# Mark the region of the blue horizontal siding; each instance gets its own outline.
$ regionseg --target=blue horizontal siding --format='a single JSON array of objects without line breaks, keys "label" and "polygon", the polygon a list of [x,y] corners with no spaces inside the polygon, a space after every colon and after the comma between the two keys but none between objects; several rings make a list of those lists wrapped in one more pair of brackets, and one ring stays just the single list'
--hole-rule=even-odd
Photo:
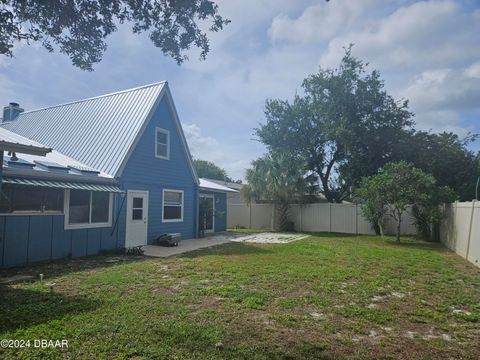
[{"label": "blue horizontal siding", "polygon": [[[155,238],[164,233],[174,232],[180,233],[183,239],[194,238],[197,234],[198,186],[195,182],[189,163],[187,154],[167,100],[163,97],[126,164],[122,174],[118,180],[124,190],[147,190],[149,194],[149,202],[148,243],[152,243]],[[104,250],[125,247],[126,215],[127,204],[126,196],[114,195],[113,223],[114,229],[108,228],[64,230],[64,216],[0,216],[0,250],[1,266],[13,266],[50,259],[57,259],[69,256],[75,257],[92,255]],[[183,222],[162,222],[162,198],[164,189],[184,190]],[[156,127],[168,130],[170,134],[170,160],[155,158],[155,137]],[[226,194],[218,194],[217,209],[226,210]],[[215,230],[220,232],[226,228],[226,215],[224,220],[216,219]]]},{"label": "blue horizontal siding", "polygon": [[[188,239],[196,236],[196,219],[197,213],[196,209],[197,187],[190,169],[188,159],[168,103],[164,97],[160,102],[145,130],[138,142],[128,161],[120,178],[123,189],[132,190],[143,190],[149,192],[148,231],[147,240],[151,244],[155,238],[164,233],[181,233],[182,239]],[[179,222],[162,222],[162,203],[163,189],[184,190],[184,198],[183,221]],[[155,133],[157,127],[168,130],[170,134],[170,160],[155,158]],[[123,235],[119,237],[125,240],[126,212],[126,203],[122,211],[120,230]]]}]

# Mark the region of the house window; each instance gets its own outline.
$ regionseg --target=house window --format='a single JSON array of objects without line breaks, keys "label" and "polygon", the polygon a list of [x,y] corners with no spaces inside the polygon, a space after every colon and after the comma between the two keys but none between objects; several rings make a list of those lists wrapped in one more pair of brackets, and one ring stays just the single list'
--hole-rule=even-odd
[{"label": "house window", "polygon": [[183,221],[184,192],[180,190],[169,190],[165,189],[163,192],[163,222],[176,222]]},{"label": "house window", "polygon": [[64,199],[64,190],[60,189],[17,185],[9,184],[3,184],[0,201],[0,213],[6,214],[11,213],[25,214],[28,213],[48,214],[63,213]]},{"label": "house window", "polygon": [[170,132],[167,130],[159,128],[156,128],[155,145],[156,147],[155,154],[157,158],[166,159],[168,160],[170,155]]},{"label": "house window", "polygon": [[102,227],[103,226],[111,226],[112,202],[112,197],[110,193],[106,192],[101,192],[78,190],[68,190],[66,197],[66,228]]},{"label": "house window", "polygon": [[135,197],[133,198],[132,215],[132,220],[143,220],[143,198],[141,197]]}]

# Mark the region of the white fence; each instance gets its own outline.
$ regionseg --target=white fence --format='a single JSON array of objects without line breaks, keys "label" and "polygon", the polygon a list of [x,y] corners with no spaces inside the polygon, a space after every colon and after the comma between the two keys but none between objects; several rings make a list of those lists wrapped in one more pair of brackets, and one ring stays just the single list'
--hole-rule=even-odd
[{"label": "white fence", "polygon": [[[370,224],[362,215],[360,207],[354,204],[345,204],[317,203],[316,204],[292,205],[289,211],[289,219],[294,222],[295,230],[300,231],[323,232],[334,232],[356,234],[375,234]],[[238,226],[247,228],[266,229],[274,228],[275,220],[275,212],[274,205],[270,204],[229,204],[227,211],[227,227],[232,228]],[[401,233],[404,235],[413,235],[417,233],[411,216],[408,211],[404,216],[401,226]],[[396,225],[389,216],[385,220],[385,234],[396,234]]]},{"label": "white fence", "polygon": [[480,202],[472,201],[474,202],[457,202],[446,205],[446,216],[441,225],[440,239],[443,244],[455,252],[475,265],[480,266]]}]

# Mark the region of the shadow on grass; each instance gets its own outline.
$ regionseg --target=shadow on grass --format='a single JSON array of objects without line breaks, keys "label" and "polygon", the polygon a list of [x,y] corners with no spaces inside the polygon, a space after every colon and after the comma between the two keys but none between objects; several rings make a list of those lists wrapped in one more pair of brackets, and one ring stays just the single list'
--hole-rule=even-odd
[{"label": "shadow on grass", "polygon": [[358,238],[364,237],[368,237],[368,235],[362,235],[352,234],[329,232],[299,232],[296,234],[305,234],[317,237],[334,238],[353,238],[360,237]]},{"label": "shadow on grass", "polygon": [[24,266],[0,269],[0,279],[10,277],[16,275],[29,275],[33,276],[35,281],[39,279],[39,274],[45,274],[46,278],[50,279],[59,276],[67,275],[67,274],[86,270],[107,268],[134,261],[142,261],[146,259],[146,257],[140,256],[129,256],[121,254],[117,252],[114,252],[103,255],[91,256],[79,258],[54,260],[52,261],[38,263]]},{"label": "shadow on grass", "polygon": [[209,255],[219,255],[223,256],[234,255],[240,255],[269,253],[272,251],[252,244],[248,244],[239,242],[233,242],[200,249],[179,255],[179,257],[192,258]]},{"label": "shadow on grass", "polygon": [[66,315],[71,315],[79,313],[93,311],[101,305],[99,301],[80,296],[68,296],[54,292],[42,291],[30,289],[26,289],[14,288],[2,285],[0,288],[0,333],[11,331],[21,328],[26,328],[33,325],[37,325],[62,318]]},{"label": "shadow on grass", "polygon": [[440,243],[434,242],[429,242],[420,240],[410,239],[403,239],[399,242],[396,241],[395,238],[389,238],[384,241],[385,244],[392,246],[406,248],[412,248],[424,250],[444,252],[449,252],[450,250]]}]

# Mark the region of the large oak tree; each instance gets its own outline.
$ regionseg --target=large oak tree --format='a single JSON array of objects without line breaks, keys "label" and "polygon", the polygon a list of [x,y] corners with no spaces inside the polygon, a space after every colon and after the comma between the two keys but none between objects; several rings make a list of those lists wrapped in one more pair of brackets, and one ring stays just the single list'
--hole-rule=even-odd
[{"label": "large oak tree", "polygon": [[318,73],[308,76],[303,82],[303,93],[295,96],[293,101],[281,100],[267,100],[265,113],[266,122],[256,129],[256,136],[272,151],[288,151],[308,165],[304,171],[310,171],[318,176],[320,188],[329,202],[340,202],[349,196],[352,188],[358,185],[362,177],[373,174],[381,167],[390,161],[397,160],[399,141],[406,130],[413,125],[412,114],[408,109],[408,102],[404,100],[397,101],[385,91],[384,84],[377,71],[367,72],[365,63],[353,56],[349,46],[337,69],[320,69]]},{"label": "large oak tree", "polygon": [[154,45],[160,48],[165,55],[170,56],[180,64],[187,59],[185,51],[194,46],[201,50],[200,56],[203,60],[209,51],[209,44],[206,32],[200,27],[203,22],[209,23],[208,31],[216,32],[222,29],[230,21],[221,17],[218,12],[218,7],[213,1],[205,0],[44,0],[40,1],[30,0],[0,0],[0,55],[13,56],[14,43],[38,43],[44,46],[47,50],[52,51],[57,47],[59,51],[68,55],[75,66],[85,70],[92,70],[94,64],[100,61],[107,47],[105,40],[108,35],[117,30],[118,23],[131,23],[133,33],[147,32]]}]

